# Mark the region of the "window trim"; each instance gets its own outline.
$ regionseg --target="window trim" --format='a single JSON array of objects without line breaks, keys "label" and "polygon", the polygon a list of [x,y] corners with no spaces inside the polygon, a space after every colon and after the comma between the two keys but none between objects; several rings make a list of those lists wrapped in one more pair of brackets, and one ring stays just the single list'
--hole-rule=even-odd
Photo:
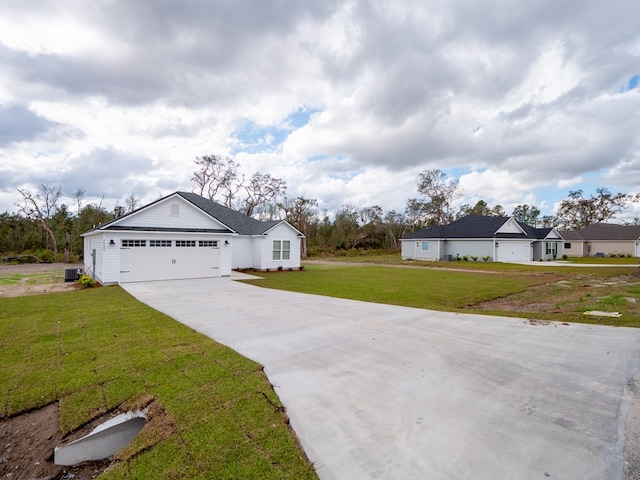
[{"label": "window trim", "polygon": [[189,248],[196,247],[196,240],[176,240],[175,242],[175,246],[181,248]]},{"label": "window trim", "polygon": [[199,240],[198,243],[198,247],[218,248],[218,240]]},{"label": "window trim", "polygon": [[133,248],[146,247],[146,239],[121,239],[121,248]]},{"label": "window trim", "polygon": [[165,240],[153,239],[149,241],[149,246],[152,247],[172,247],[173,243],[172,240]]}]

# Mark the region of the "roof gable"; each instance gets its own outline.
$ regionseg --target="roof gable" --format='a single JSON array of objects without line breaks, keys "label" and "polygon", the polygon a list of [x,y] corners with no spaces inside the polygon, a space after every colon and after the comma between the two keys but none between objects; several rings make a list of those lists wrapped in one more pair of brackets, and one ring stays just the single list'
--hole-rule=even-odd
[{"label": "roof gable", "polygon": [[174,194],[160,199],[114,221],[110,225],[108,229],[151,228],[195,229],[193,230],[203,229],[230,230],[227,226],[179,196]]},{"label": "roof gable", "polygon": [[[131,230],[147,230],[216,231],[222,233],[237,233],[243,235],[265,235],[270,230],[283,223],[295,231],[298,236],[304,235],[284,220],[260,221],[196,194],[187,192],[176,192],[142,207],[118,219],[113,220],[101,226],[96,230],[116,229]],[[177,203],[177,213],[171,222],[172,208],[174,215]],[[184,217],[185,221],[175,222],[176,218]],[[188,215],[182,216],[180,212],[185,212],[185,208]]]},{"label": "roof gable", "polygon": [[514,218],[511,217],[507,219],[507,221],[494,233],[499,234],[527,234],[523,228]]}]

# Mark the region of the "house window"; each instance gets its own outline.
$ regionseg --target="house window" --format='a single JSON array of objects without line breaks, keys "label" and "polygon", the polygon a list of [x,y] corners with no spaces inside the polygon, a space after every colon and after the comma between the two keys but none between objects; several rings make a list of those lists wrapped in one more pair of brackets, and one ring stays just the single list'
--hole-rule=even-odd
[{"label": "house window", "polygon": [[172,245],[172,241],[170,240],[150,240],[149,245],[151,247],[171,247]]},{"label": "house window", "polygon": [[121,246],[125,248],[134,247],[146,247],[146,240],[122,240],[121,242]]},{"label": "house window", "polygon": [[429,242],[427,241],[422,241],[421,244],[421,250],[424,251],[428,251],[429,249]]},{"label": "house window", "polygon": [[171,205],[171,216],[179,216],[180,208],[179,210],[180,205],[176,203],[172,204]]},{"label": "house window", "polygon": [[282,241],[278,240],[273,240],[273,260],[290,260],[290,240],[284,240]]},{"label": "house window", "polygon": [[216,240],[200,240],[198,244],[200,248],[201,247],[217,247],[218,245],[218,241]]},{"label": "house window", "polygon": [[176,247],[195,247],[196,245],[196,241],[194,240],[176,240]]},{"label": "house window", "polygon": [[569,242],[565,242],[564,245],[564,249],[571,249],[571,243]]},{"label": "house window", "polygon": [[546,255],[555,255],[557,252],[557,243],[555,242],[546,242]]}]

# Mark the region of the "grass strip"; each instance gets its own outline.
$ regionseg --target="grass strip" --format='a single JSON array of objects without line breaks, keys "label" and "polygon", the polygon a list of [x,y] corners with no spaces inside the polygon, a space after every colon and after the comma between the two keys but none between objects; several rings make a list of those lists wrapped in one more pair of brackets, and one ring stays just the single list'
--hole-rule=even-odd
[{"label": "grass strip", "polygon": [[[260,272],[262,279],[247,281],[263,287],[365,301],[444,311],[520,317],[563,322],[591,323],[618,326],[640,327],[640,279],[635,270],[625,266],[603,267],[546,267],[510,264],[474,264],[482,269],[470,269],[471,265],[460,268],[446,268],[417,265],[413,263],[400,266],[395,264],[375,265],[362,262],[349,264],[339,263],[309,263],[302,272]],[[613,310],[623,313],[620,318],[583,316],[587,310]],[[482,303],[501,300],[499,305],[481,307]],[[461,262],[439,262],[457,265]]]},{"label": "grass strip", "polygon": [[10,416],[59,401],[62,432],[70,432],[103,413],[141,397],[154,398],[170,418],[166,431],[155,433],[159,441],[140,440],[146,443],[140,452],[121,462],[100,477],[105,479],[210,478],[227,478],[294,479],[317,478],[288,423],[284,409],[258,364],[140,303],[119,287],[104,287],[54,294],[0,299],[0,355],[3,360],[3,374],[0,378],[0,416]]}]

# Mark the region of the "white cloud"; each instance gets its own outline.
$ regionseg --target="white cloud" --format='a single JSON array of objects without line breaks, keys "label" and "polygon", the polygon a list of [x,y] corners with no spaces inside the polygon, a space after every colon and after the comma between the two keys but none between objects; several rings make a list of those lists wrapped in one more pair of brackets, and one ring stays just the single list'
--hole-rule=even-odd
[{"label": "white cloud", "polygon": [[[0,185],[0,211],[10,210],[15,186],[59,182],[68,195],[84,184],[113,203],[131,193],[150,201],[173,188],[189,189],[194,156],[233,153],[248,174],[258,170],[287,180],[290,195],[305,194],[333,211],[346,203],[402,210],[408,198],[416,196],[417,173],[429,167],[462,174],[466,204],[480,199],[506,207],[524,203],[550,207],[570,189],[581,188],[582,182],[600,180],[613,190],[634,190],[640,180],[640,148],[636,126],[640,123],[640,89],[626,89],[638,71],[640,36],[637,29],[640,4],[627,0],[608,5],[605,16],[598,0],[524,3],[513,0],[492,0],[488,3],[403,0],[372,2],[357,0],[308,3],[286,0],[275,5],[257,1],[161,3],[150,0],[98,2],[36,0],[0,4],[0,112],[13,108],[23,112],[20,132],[11,133],[0,147],[3,160]],[[313,111],[306,125],[287,125],[290,115],[306,108]],[[243,125],[257,125],[261,137],[241,139]]]}]

